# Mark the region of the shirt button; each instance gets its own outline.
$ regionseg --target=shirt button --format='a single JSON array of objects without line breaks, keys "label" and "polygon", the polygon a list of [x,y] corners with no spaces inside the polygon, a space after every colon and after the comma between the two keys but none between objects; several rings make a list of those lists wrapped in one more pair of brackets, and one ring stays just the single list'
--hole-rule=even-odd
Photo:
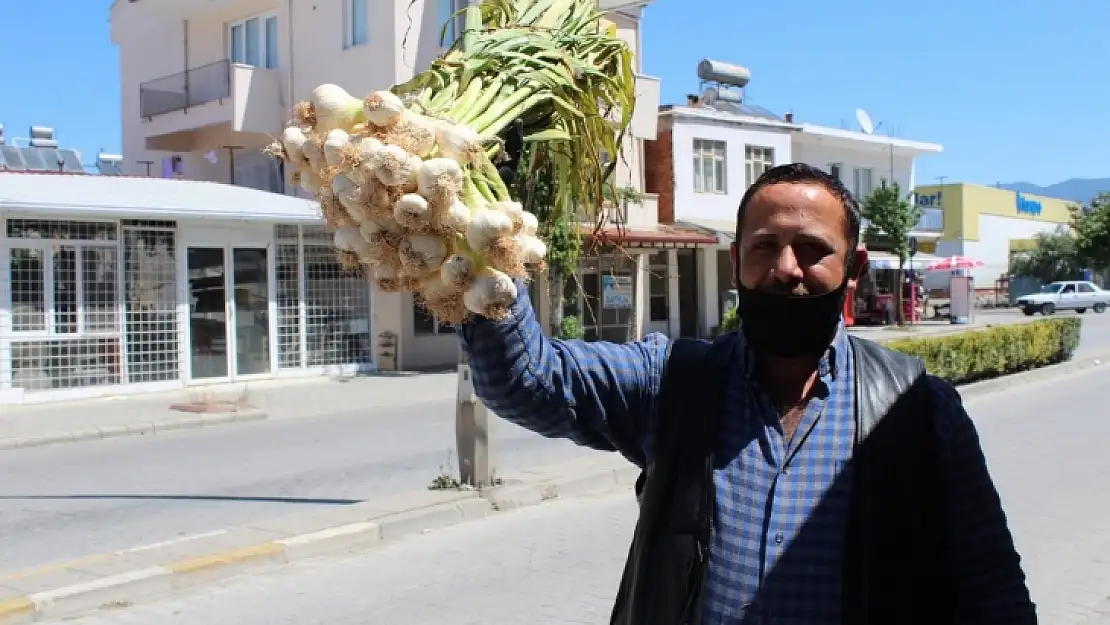
[{"label": "shirt button", "polygon": [[784,537],[782,533],[780,532],[781,533],[776,533],[774,540],[776,545],[782,545],[784,541]]}]

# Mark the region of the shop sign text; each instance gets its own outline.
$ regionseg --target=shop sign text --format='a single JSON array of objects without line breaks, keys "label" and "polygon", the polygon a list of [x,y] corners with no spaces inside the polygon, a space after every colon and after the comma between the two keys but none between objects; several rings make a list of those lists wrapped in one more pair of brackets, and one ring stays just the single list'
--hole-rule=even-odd
[{"label": "shop sign text", "polygon": [[1025,197],[1020,193],[1016,193],[1016,209],[1019,214],[1026,214],[1036,216],[1041,214],[1042,210],[1042,206],[1041,202],[1035,200],[1031,200]]},{"label": "shop sign text", "polygon": [[939,191],[934,194],[925,195],[921,194],[916,195],[917,201],[917,205],[924,208],[943,208],[942,197],[942,192]]}]

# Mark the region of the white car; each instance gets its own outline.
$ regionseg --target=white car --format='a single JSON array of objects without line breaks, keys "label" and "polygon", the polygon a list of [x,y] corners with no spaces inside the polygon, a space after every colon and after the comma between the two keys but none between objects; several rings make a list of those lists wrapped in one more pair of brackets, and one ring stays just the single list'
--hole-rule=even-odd
[{"label": "white car", "polygon": [[1078,313],[1084,313],[1089,308],[1098,314],[1104,312],[1110,304],[1110,291],[1104,290],[1091,282],[1083,281],[1057,281],[1041,287],[1041,292],[1021,296],[1016,303],[1028,317],[1038,312],[1048,316],[1059,310],[1074,310]]}]

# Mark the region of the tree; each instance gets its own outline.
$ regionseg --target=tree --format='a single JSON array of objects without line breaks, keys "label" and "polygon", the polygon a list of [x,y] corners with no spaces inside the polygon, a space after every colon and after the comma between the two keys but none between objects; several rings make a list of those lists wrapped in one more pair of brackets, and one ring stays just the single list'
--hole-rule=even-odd
[{"label": "tree", "polygon": [[[890,244],[892,253],[897,256],[899,263],[899,277],[903,276],[904,268],[909,259],[910,234],[921,218],[922,210],[911,199],[910,195],[903,196],[897,183],[888,186],[884,185],[876,189],[864,200],[861,209],[864,217],[868,222],[868,232],[873,235],[881,232]],[[895,290],[895,301],[898,323],[904,325],[904,316],[901,283]]]},{"label": "tree", "polygon": [[1030,250],[1017,254],[1011,259],[1010,268],[1011,275],[1033,277],[1045,283],[1063,280],[1075,279],[1079,274],[1081,269],[1075,238],[1062,227],[1058,227],[1054,232],[1039,232],[1034,237],[1035,244]]},{"label": "tree", "polygon": [[1110,193],[1102,192],[1085,207],[1072,207],[1072,228],[1074,235],[1075,252],[1078,257],[1078,262],[1081,267],[1103,272],[1110,268]]}]

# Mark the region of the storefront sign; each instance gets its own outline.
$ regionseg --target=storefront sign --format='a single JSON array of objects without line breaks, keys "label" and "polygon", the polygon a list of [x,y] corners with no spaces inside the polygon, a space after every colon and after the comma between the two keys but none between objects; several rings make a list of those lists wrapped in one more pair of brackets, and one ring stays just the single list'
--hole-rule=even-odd
[{"label": "storefront sign", "polygon": [[613,309],[632,309],[633,292],[632,276],[625,276],[602,275],[602,303],[604,308]]},{"label": "storefront sign", "polygon": [[943,208],[942,197],[942,192],[939,191],[934,194],[925,195],[919,194],[916,196],[917,200],[917,205],[924,208]]},{"label": "storefront sign", "polygon": [[1042,206],[1041,202],[1029,199],[1025,197],[1020,193],[1016,193],[1016,209],[1019,214],[1026,214],[1035,216],[1041,214],[1042,210]]}]

